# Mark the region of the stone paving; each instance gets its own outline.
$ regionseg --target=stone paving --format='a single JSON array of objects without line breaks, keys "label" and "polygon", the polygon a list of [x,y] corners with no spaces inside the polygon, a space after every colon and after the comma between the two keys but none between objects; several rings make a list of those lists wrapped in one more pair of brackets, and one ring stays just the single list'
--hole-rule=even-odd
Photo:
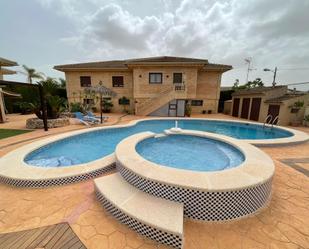
[{"label": "stone paving", "polygon": [[[309,142],[298,145],[269,148],[262,149],[274,159],[276,167],[273,186],[273,195],[268,207],[253,216],[241,220],[224,223],[205,223],[186,220],[184,226],[185,242],[184,249],[235,249],[240,248],[244,249],[251,248],[259,249],[266,248],[272,249],[291,248],[309,248],[309,182],[307,176],[291,167],[281,162],[282,159],[291,158],[308,158],[309,152]],[[55,187],[43,189],[20,189],[0,184],[0,233],[16,231],[54,224],[65,221],[70,223],[74,231],[89,249],[119,249],[142,248],[146,249],[157,248],[167,248],[137,234],[118,222],[112,217],[106,213],[96,200],[94,192],[93,180],[61,187]],[[302,128],[303,131],[309,132],[309,128]],[[298,166],[308,168],[305,163]]]}]

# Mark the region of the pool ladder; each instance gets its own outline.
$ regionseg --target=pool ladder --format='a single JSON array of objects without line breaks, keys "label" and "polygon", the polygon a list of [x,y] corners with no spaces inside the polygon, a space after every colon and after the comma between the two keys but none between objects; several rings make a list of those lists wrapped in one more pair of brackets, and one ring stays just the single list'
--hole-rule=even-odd
[{"label": "pool ladder", "polygon": [[278,114],[274,119],[273,117],[270,113],[266,118],[263,124],[263,128],[268,127],[267,125],[272,125],[269,127],[273,128],[274,125],[278,125],[279,123],[279,118]]}]

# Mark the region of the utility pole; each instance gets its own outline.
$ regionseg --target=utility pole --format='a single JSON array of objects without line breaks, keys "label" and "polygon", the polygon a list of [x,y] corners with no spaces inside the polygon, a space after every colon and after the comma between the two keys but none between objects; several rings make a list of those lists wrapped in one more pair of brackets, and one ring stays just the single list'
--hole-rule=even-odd
[{"label": "utility pole", "polygon": [[275,79],[276,81],[277,68],[276,66],[274,72],[274,73],[272,86],[275,87],[276,84]]},{"label": "utility pole", "polygon": [[274,73],[273,78],[272,87],[275,87],[276,85],[276,78],[277,72],[277,68],[276,66],[274,70],[272,70],[268,68],[264,68],[263,72],[264,71],[273,72]]}]

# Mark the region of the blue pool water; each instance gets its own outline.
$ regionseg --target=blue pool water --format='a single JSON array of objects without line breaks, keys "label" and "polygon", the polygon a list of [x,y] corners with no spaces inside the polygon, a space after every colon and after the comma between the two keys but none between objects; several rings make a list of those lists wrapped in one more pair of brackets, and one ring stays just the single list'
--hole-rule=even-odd
[{"label": "blue pool water", "polygon": [[180,135],[171,135],[163,137],[146,139],[137,144],[136,149],[141,156],[148,160],[161,165],[180,169],[184,169],[198,171],[218,171],[234,167],[240,165],[244,160],[244,155],[236,148],[226,143],[212,139],[194,136]]},{"label": "blue pool water", "polygon": [[[116,128],[112,128],[89,132],[64,139],[58,141],[47,145],[31,153],[25,158],[25,162],[31,165],[46,167],[56,167],[67,166],[89,162],[103,157],[113,153],[117,144],[123,139],[129,136],[140,132],[149,131],[157,133],[161,133],[165,130],[175,126],[175,120],[149,120],[142,121],[131,127]],[[270,139],[288,137],[292,135],[292,133],[276,128],[271,129],[267,128],[263,129],[263,127],[258,125],[220,121],[202,120],[190,120],[179,120],[178,125],[180,128],[218,133],[240,139]]]}]

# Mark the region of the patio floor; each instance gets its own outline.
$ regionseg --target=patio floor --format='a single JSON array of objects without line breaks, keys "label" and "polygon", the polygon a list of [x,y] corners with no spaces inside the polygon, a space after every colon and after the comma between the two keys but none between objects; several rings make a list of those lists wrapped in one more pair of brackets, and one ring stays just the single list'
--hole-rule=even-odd
[{"label": "patio floor", "polygon": [[[205,223],[186,220],[184,225],[185,243],[184,248],[195,249],[253,248],[257,249],[262,248],[280,249],[289,248],[309,248],[309,184],[308,177],[302,172],[289,165],[290,160],[298,166],[308,170],[308,164],[309,142],[299,145],[275,147],[262,149],[271,156],[274,161],[276,169],[273,185],[273,195],[268,207],[261,211],[257,215],[237,221],[222,223]],[[0,233],[19,231],[64,222],[68,222],[87,248],[106,248],[113,249],[123,248],[127,249],[134,248],[167,248],[137,234],[108,215],[95,199],[93,181],[88,181],[60,187],[54,187],[43,189],[20,189],[0,184]],[[14,137],[15,144],[11,145],[0,143],[1,155],[30,141],[24,141],[25,138],[34,139],[41,136],[43,132],[36,131]],[[69,126],[65,128],[58,128],[49,131],[51,135],[69,130],[76,129],[76,126]],[[137,118],[133,116],[128,116],[123,119],[124,122]],[[211,117],[219,117],[230,118],[223,115],[211,115]],[[304,131],[309,133],[309,128],[298,128]]]}]

